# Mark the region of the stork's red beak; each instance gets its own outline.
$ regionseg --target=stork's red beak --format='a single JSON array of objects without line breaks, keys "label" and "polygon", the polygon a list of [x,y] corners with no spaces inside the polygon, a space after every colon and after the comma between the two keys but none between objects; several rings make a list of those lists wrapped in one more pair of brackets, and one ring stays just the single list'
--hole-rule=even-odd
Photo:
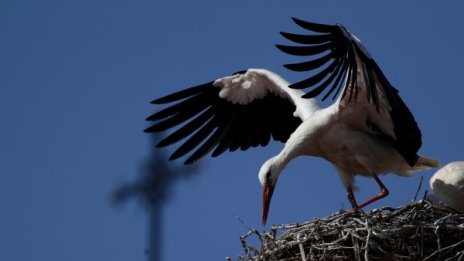
[{"label": "stork's red beak", "polygon": [[265,185],[263,188],[263,192],[262,211],[262,225],[264,226],[266,222],[268,214],[270,204],[272,196],[274,191],[275,185]]}]

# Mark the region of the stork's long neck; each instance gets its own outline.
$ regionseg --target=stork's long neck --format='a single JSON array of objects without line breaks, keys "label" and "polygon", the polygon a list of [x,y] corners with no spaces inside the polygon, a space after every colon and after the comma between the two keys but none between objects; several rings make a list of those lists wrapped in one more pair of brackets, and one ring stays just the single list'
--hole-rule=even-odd
[{"label": "stork's long neck", "polygon": [[275,166],[276,166],[280,173],[292,159],[298,156],[299,155],[292,155],[294,154],[284,148],[279,154],[274,157]]},{"label": "stork's long neck", "polygon": [[309,121],[306,121],[301,124],[289,138],[281,152],[275,156],[275,165],[281,170],[293,159],[300,156],[304,155],[311,156],[320,156],[321,152],[320,147],[318,140],[320,137],[321,128],[313,122]]},{"label": "stork's long neck", "polygon": [[295,142],[294,143],[295,139],[292,139],[293,134],[289,139],[284,147],[281,152],[274,157],[274,162],[275,166],[278,170],[279,173],[283,170],[290,161],[299,156],[304,155],[304,153],[302,149],[301,148],[301,144]]}]

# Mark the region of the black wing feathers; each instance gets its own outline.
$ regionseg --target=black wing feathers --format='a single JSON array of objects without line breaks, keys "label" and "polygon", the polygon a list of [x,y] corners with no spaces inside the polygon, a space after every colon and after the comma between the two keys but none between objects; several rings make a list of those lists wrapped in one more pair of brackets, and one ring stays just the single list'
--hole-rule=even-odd
[{"label": "black wing feathers", "polygon": [[[394,126],[395,139],[391,137],[385,138],[405,159],[412,167],[416,162],[418,157],[416,153],[421,145],[421,134],[412,114],[399,96],[397,90],[390,84],[377,64],[367,52],[360,42],[341,25],[326,25],[308,22],[293,18],[294,22],[301,27],[315,33],[310,35],[305,35],[286,33],[281,33],[285,38],[301,45],[296,46],[276,45],[279,49],[288,54],[299,56],[308,56],[310,61],[284,65],[288,69],[295,71],[309,71],[313,74],[301,81],[290,85],[291,88],[300,89],[309,89],[303,97],[308,98],[316,97],[327,90],[322,100],[326,99],[333,93],[333,99],[341,92],[342,100],[347,98],[349,102],[357,102],[359,88],[366,88],[367,101],[373,104],[378,113],[380,108],[379,92],[383,91],[391,108],[390,117]],[[363,78],[364,86],[359,86],[358,76]],[[359,76],[358,69],[362,72]]]},{"label": "black wing feathers", "polygon": [[301,27],[308,30],[320,33],[329,33],[332,31],[333,27],[334,26],[329,25],[316,23],[300,20],[301,19],[292,18],[295,23]]},{"label": "black wing feathers", "polygon": [[333,53],[328,53],[328,54],[316,59],[300,63],[291,64],[287,64],[283,66],[287,68],[287,69],[295,71],[307,71],[319,68],[333,58]]},{"label": "black wing feathers", "polygon": [[170,161],[189,154],[185,164],[190,164],[211,152],[214,158],[227,150],[234,151],[238,149],[245,150],[251,147],[265,146],[269,143],[271,136],[276,140],[285,142],[301,122],[300,118],[292,117],[295,106],[289,101],[270,93],[263,98],[244,105],[232,103],[219,97],[220,88],[213,86],[213,82],[186,89],[155,100],[152,103],[175,103],[151,116],[146,120],[154,121],[154,125],[144,131],[149,132],[159,132],[180,126],[157,144],[159,148],[184,140],[171,156]]},{"label": "black wing feathers", "polygon": [[212,84],[212,81],[208,83],[188,88],[174,93],[151,101],[152,104],[160,104],[172,102],[180,100],[191,96],[195,94],[197,94],[206,87]]},{"label": "black wing feathers", "polygon": [[331,43],[329,42],[330,43],[319,44],[321,45],[305,46],[294,46],[276,45],[277,48],[286,53],[292,55],[306,56],[319,54],[324,52],[330,49],[331,47]]},{"label": "black wing feathers", "polygon": [[314,35],[304,35],[281,32],[280,34],[287,39],[296,43],[303,44],[320,44],[328,42],[332,40],[333,39],[332,35],[328,34]]},{"label": "black wing feathers", "polygon": [[343,87],[342,79],[347,73],[355,75],[355,71],[349,70],[351,63],[349,61],[355,59],[353,45],[349,43],[349,39],[347,39],[348,32],[340,25],[326,25],[308,22],[293,18],[294,22],[303,28],[321,34],[311,35],[300,35],[285,33],[281,33],[284,37],[302,46],[296,46],[276,45],[279,49],[288,54],[300,56],[310,56],[311,60],[301,63],[284,65],[286,68],[296,71],[316,71],[313,75],[307,79],[293,84],[290,87],[297,89],[312,88],[314,89],[306,93],[305,98],[312,98],[317,96],[323,92],[326,88],[330,87],[329,92],[321,99],[324,100],[332,93],[338,94]]},{"label": "black wing feathers", "polygon": [[[416,164],[418,157],[417,153],[422,144],[422,139],[421,132],[411,112],[399,95],[399,93],[397,89],[393,87],[375,61],[361,50],[359,50],[360,59],[363,60],[366,67],[367,74],[370,82],[374,83],[374,88],[371,88],[371,92],[373,99],[373,103],[378,105],[378,101],[377,88],[375,88],[375,83],[377,82],[379,86],[384,92],[391,107],[390,116],[394,124],[394,128],[396,139],[390,142],[395,149],[403,156],[410,166],[414,166]],[[376,82],[373,76],[374,72],[377,77],[377,81]]]}]

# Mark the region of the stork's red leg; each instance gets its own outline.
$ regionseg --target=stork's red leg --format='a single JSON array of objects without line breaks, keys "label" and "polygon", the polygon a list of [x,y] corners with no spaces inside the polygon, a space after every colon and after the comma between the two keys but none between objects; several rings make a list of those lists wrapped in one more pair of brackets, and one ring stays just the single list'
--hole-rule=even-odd
[{"label": "stork's red leg", "polygon": [[369,204],[374,202],[389,195],[389,191],[388,190],[381,181],[378,177],[378,176],[374,174],[373,176],[375,180],[378,184],[381,190],[378,194],[366,201],[360,205],[359,206],[357,209],[360,209],[364,207]]},{"label": "stork's red leg", "polygon": [[348,189],[348,198],[352,206],[353,210],[357,210],[359,209],[358,205],[354,196],[354,194],[352,186],[349,186]]}]

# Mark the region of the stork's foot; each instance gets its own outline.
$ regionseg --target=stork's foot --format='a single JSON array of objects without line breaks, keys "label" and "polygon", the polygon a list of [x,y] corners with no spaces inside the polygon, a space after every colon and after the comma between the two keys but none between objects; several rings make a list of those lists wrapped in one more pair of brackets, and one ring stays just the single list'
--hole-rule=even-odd
[{"label": "stork's foot", "polygon": [[359,210],[359,209],[358,205],[354,196],[354,193],[352,188],[351,185],[348,189],[348,196],[347,194],[348,199],[352,206],[352,210],[355,212]]},{"label": "stork's foot", "polygon": [[[389,191],[388,190],[380,180],[377,176],[378,175],[373,175],[373,176],[375,180],[378,184],[381,190],[378,194],[369,199],[358,206],[355,207],[358,209],[358,210],[372,203],[389,195]],[[355,209],[354,205],[353,208],[354,209]],[[357,202],[355,201],[354,201],[355,203]],[[354,196],[353,197],[354,199]]]},{"label": "stork's foot", "polygon": [[389,195],[389,192],[387,188],[383,187],[382,189],[381,187],[381,192],[376,195],[370,199],[360,205],[359,208],[362,208],[369,204],[385,197]]},{"label": "stork's foot", "polygon": [[354,196],[353,188],[352,187],[348,187],[348,199],[350,202],[352,206],[352,210],[355,212],[372,203],[389,195],[389,191],[388,190],[380,180],[377,175],[373,175],[373,176],[375,180],[378,184],[381,190],[378,194],[359,205],[358,205]]}]

